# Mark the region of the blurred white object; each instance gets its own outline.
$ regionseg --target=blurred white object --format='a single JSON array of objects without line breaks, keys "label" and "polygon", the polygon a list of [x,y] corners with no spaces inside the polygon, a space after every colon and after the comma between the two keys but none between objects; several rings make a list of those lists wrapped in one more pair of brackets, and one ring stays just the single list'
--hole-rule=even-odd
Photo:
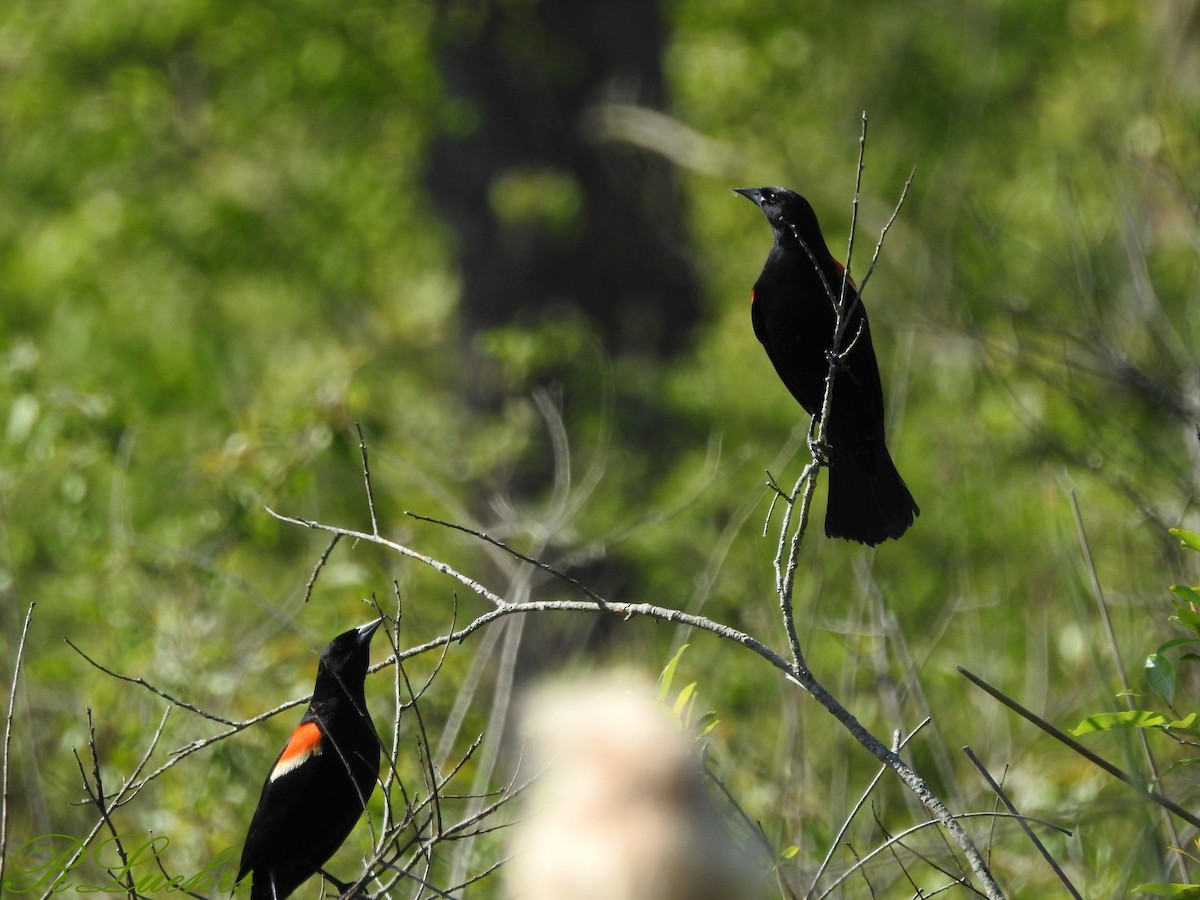
[{"label": "blurred white object", "polygon": [[693,740],[681,732],[670,711],[642,683],[607,678],[598,683],[573,682],[536,691],[528,705],[524,727],[534,772],[545,768],[531,790],[524,820],[514,827],[513,857],[505,866],[511,895],[517,900],[748,900],[762,896],[754,854],[733,844],[713,803]]}]

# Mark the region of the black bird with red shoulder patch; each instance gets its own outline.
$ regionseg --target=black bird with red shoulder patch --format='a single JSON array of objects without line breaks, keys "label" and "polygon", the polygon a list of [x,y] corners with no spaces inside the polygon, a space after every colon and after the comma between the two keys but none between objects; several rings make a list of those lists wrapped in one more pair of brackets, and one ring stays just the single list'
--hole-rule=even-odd
[{"label": "black bird with red shoulder patch", "polygon": [[[812,206],[800,194],[778,187],[734,189],[760,207],[774,231],[774,244],[752,292],[752,326],[786,388],[809,414],[820,418],[836,322],[834,299],[841,295],[845,268],[829,252]],[[825,528],[827,536],[873,545],[902,536],[920,511],[897,471],[885,443],[882,386],[865,309],[852,282],[846,278],[845,293],[846,322],[841,348],[854,342],[835,378],[830,419],[825,425],[825,440],[828,445],[829,483]]]},{"label": "black bird with red shoulder patch", "polygon": [[[244,844],[237,881],[253,872],[250,900],[283,900],[312,875],[316,874],[343,843],[362,814],[377,781],[380,764],[380,742],[365,703],[365,678],[368,670],[370,639],[383,620],[379,619],[336,636],[320,655],[311,703],[275,761],[265,783]],[[340,888],[346,887],[328,876]]]}]

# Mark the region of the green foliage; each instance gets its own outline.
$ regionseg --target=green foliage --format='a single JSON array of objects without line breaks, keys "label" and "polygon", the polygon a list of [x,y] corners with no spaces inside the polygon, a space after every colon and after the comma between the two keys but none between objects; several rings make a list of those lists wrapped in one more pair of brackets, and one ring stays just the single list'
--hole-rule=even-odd
[{"label": "green foliage", "polygon": [[710,735],[721,722],[715,711],[710,710],[696,716],[696,704],[698,697],[697,682],[690,682],[680,689],[672,701],[671,692],[677,667],[689,645],[684,642],[671,658],[660,674],[658,685],[658,697],[661,702],[668,703],[682,730],[695,732],[696,740],[702,740]]},{"label": "green foliage", "polygon": [[1194,885],[1161,883],[1147,883],[1133,887],[1132,892],[1156,896],[1167,896],[1194,900],[1200,896],[1200,888]]},{"label": "green foliage", "polygon": [[[1148,710],[1129,710],[1120,712],[1107,712],[1090,715],[1071,732],[1075,736],[1137,729],[1159,733],[1172,739],[1184,752],[1176,752],[1158,778],[1158,786],[1161,790],[1180,770],[1200,763],[1200,755],[1194,755],[1195,748],[1200,745],[1200,728],[1195,724],[1200,713],[1193,711],[1179,718]],[[1173,584],[1170,589],[1176,596],[1175,605],[1178,613],[1169,619],[1189,632],[1189,636],[1170,639],[1148,655],[1143,672],[1147,688],[1175,715],[1176,690],[1179,684],[1179,668],[1171,658],[1177,655],[1180,664],[1193,671],[1200,655],[1194,652],[1177,653],[1182,648],[1195,647],[1200,641],[1200,623],[1190,599],[1198,590]],[[1148,883],[1132,888],[1133,892],[1164,896],[1200,896],[1200,885]],[[1199,535],[1170,528],[1171,535],[1180,539],[1182,549],[1200,551]],[[1193,678],[1186,681],[1193,703],[1196,683]],[[1161,766],[1163,748],[1156,746],[1155,751]]]}]

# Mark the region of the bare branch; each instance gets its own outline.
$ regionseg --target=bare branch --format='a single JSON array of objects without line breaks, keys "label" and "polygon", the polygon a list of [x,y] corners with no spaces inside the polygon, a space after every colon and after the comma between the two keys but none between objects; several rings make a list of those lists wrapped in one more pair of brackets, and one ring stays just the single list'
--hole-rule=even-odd
[{"label": "bare branch", "polygon": [[446,564],[377,535],[326,525],[296,517],[287,516],[276,512],[269,507],[264,507],[268,514],[280,521],[350,538],[375,543],[389,548],[401,555],[418,561],[445,575],[452,577],[495,605],[501,605],[504,601],[498,596],[479,583]]},{"label": "bare branch", "polygon": [[[841,874],[833,884],[817,896],[816,900],[824,900],[832,895],[837,888],[857,870],[861,868],[874,857],[889,850],[892,845],[902,841],[910,835],[928,827],[940,824],[931,820],[914,825],[889,838],[886,842],[857,860],[855,865]],[[1060,826],[1039,819],[1002,813],[986,812],[960,814],[954,819],[987,818],[1019,818],[1033,821],[1066,834],[1071,834]],[[985,896],[969,885],[961,885],[977,895]]]},{"label": "bare branch", "polygon": [[[836,850],[844,838],[851,824],[888,768],[884,766],[879,769],[843,822],[841,827],[835,836],[814,876],[809,890],[805,896],[805,900],[811,898],[822,875],[829,866]],[[892,751],[898,752],[918,733],[929,724],[931,719],[927,718],[920,723],[902,740],[898,731],[893,735]]]},{"label": "bare branch", "polygon": [[519,560],[534,566],[575,587],[587,596],[601,605],[605,603],[603,598],[574,578],[548,564],[520,552],[503,542],[481,531],[451,522],[405,510],[405,515],[420,521],[432,523],[468,534],[495,546]]},{"label": "bare branch", "polygon": [[867,135],[868,119],[865,109],[861,114],[861,125],[858,157],[854,190],[852,204],[852,211],[845,265],[843,269],[837,304],[839,310],[845,311],[847,289],[851,282],[851,272],[861,191],[862,178],[865,167],[865,151]]},{"label": "bare branch", "polygon": [[0,886],[5,883],[4,878],[6,859],[9,787],[9,770],[10,750],[15,703],[26,639],[36,603],[30,603],[24,621],[16,652],[12,679],[9,692],[3,744],[3,759],[0,765]]},{"label": "bare branch", "polygon": [[90,783],[77,750],[72,751],[78,766],[84,789],[92,803],[98,810],[103,824],[112,836],[112,840],[125,874],[126,891],[132,900],[137,896],[132,874],[129,870],[128,856],[124,848],[120,835],[112,821],[110,813],[112,808],[106,805],[94,725],[91,707],[87,707],[88,741],[92,759],[92,782]]},{"label": "bare branch", "polygon": [[860,298],[868,282],[875,269],[884,241],[899,213],[905,201],[915,175],[916,170],[914,166],[903,187],[901,194],[889,218],[883,227],[873,252],[872,259],[867,272],[859,286]]},{"label": "bare branch", "polygon": [[306,603],[310,600],[318,578],[321,571],[325,565],[332,552],[341,539],[341,535],[334,534],[326,548],[320,555],[306,584],[304,594],[304,602]]},{"label": "bare branch", "polygon": [[360,424],[356,423],[355,427],[358,434],[363,476],[371,523],[372,533],[378,536],[379,530],[372,485],[369,471],[367,447]]},{"label": "bare branch", "polygon": [[1057,740],[1105,771],[1134,788],[1153,801],[1195,827],[1200,828],[1200,819],[1165,796],[1147,787],[1143,782],[1104,759],[1012,698],[959,665],[956,669],[974,684]]},{"label": "bare branch", "polygon": [[1002,788],[991,775],[969,746],[965,746],[963,751],[971,762],[986,780],[991,788],[1010,813],[1017,817],[1018,823],[1039,852],[1051,867],[1062,883],[1076,900],[1084,900],[1063,870],[1018,811]]},{"label": "bare branch", "polygon": [[116,679],[141,686],[171,703],[202,717],[229,726],[234,726],[238,724],[233,721],[206,711],[177,698],[139,677],[133,677],[120,674],[107,668],[90,657],[68,638],[64,638],[65,643],[95,668]]}]

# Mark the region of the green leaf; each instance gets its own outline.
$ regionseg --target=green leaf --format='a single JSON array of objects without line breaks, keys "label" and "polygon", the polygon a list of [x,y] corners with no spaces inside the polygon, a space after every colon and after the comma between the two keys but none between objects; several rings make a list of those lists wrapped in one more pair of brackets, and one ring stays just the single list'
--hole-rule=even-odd
[{"label": "green leaf", "polygon": [[1200,613],[1185,604],[1176,602],[1176,618],[1180,623],[1194,632],[1200,635]]},{"label": "green leaf", "polygon": [[1144,667],[1146,681],[1150,689],[1159,696],[1169,705],[1173,703],[1175,693],[1176,679],[1174,666],[1170,659],[1159,650],[1147,656]]},{"label": "green leaf", "polygon": [[1200,552],[1200,534],[1187,530],[1171,528],[1168,533],[1180,540],[1182,547]]},{"label": "green leaf", "polygon": [[1129,711],[1125,712],[1102,713],[1090,716],[1071,731],[1071,735],[1078,736],[1091,733],[1130,728],[1140,728],[1161,727],[1168,724],[1168,720],[1160,714],[1149,711]]},{"label": "green leaf", "polygon": [[1146,883],[1133,888],[1133,892],[1158,896],[1164,896],[1180,898],[1187,898],[1187,900],[1193,900],[1200,897],[1200,886],[1189,884],[1161,883]]},{"label": "green leaf", "polygon": [[1181,719],[1170,722],[1166,727],[1168,730],[1182,730],[1195,731],[1194,725],[1199,713],[1193,712]]},{"label": "green leaf", "polygon": [[1169,776],[1174,772],[1180,769],[1200,763],[1200,757],[1192,757],[1175,761],[1162,772],[1157,780],[1160,784]]},{"label": "green leaf", "polygon": [[697,725],[699,729],[698,737],[704,737],[711,733],[721,721],[715,711],[709,711],[702,715]]},{"label": "green leaf", "polygon": [[683,643],[679,648],[666,665],[660,674],[659,681],[658,697],[661,702],[666,702],[677,666],[682,656],[689,646],[689,643]]},{"label": "green leaf", "polygon": [[1157,648],[1157,653],[1162,653],[1180,646],[1193,645],[1199,643],[1196,638],[1188,637],[1183,637],[1170,640]]},{"label": "green leaf", "polygon": [[780,858],[787,860],[792,859],[798,853],[800,848],[795,845],[787,847],[782,853]]},{"label": "green leaf", "polygon": [[1192,587],[1177,584],[1171,586],[1170,590],[1186,602],[1200,606],[1200,588]]},{"label": "green leaf", "polygon": [[682,689],[672,705],[672,709],[684,727],[688,727],[692,704],[694,704],[696,683],[692,682],[687,685]]}]

